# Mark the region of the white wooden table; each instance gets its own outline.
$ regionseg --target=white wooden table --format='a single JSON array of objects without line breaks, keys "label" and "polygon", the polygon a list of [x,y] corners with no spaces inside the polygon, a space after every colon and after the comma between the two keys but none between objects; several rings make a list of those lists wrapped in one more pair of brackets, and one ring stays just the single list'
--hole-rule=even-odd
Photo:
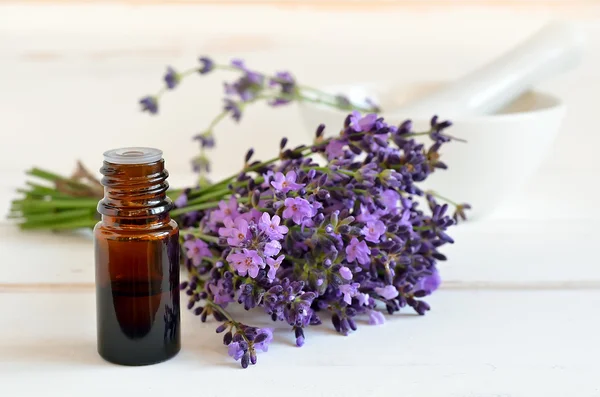
[{"label": "white wooden table", "polygon": [[[0,4],[0,210],[4,214],[15,189],[23,184],[23,171],[34,164],[67,173],[77,157],[96,170],[102,149],[139,143],[163,148],[175,186],[189,182],[188,161],[196,149],[186,139],[203,127],[218,108],[219,78],[203,85],[192,83],[169,98],[159,119],[137,113],[136,98],[154,90],[166,64],[191,65],[197,55],[207,53],[226,59],[237,54],[261,67],[276,68],[298,65],[296,72],[308,84],[368,79],[372,72],[383,78],[453,78],[482,63],[519,41],[547,20],[561,15],[578,22],[591,36],[586,62],[576,73],[548,83],[545,88],[568,98],[569,114],[552,154],[526,188],[513,196],[488,219],[467,223],[452,231],[457,243],[444,251],[450,260],[442,266],[443,288],[428,300],[433,310],[424,317],[396,314],[383,326],[359,325],[359,331],[347,337],[337,336],[328,324],[309,330],[304,348],[293,347],[293,335],[281,328],[269,352],[258,355],[259,364],[244,371],[229,358],[212,323],[205,324],[183,309],[183,349],[175,359],[159,365],[135,368],[115,366],[102,361],[96,352],[92,244],[89,236],[21,232],[5,221],[0,229],[0,396],[136,395],[159,396],[176,393],[209,396],[385,396],[600,396],[600,339],[600,269],[596,249],[600,236],[594,194],[600,193],[596,152],[600,139],[597,129],[597,92],[600,87],[600,14],[597,7],[578,2],[573,7],[550,1],[545,6],[490,8],[483,6],[432,7],[379,5],[369,9],[331,6],[134,6],[126,5],[46,6]],[[293,141],[302,141],[305,136],[294,107],[275,112],[262,109],[251,112],[241,126],[225,125],[214,165],[224,175],[236,170],[246,148],[259,141],[258,156],[264,157],[276,147],[281,125]],[[267,325],[253,313],[240,313],[257,325]],[[378,38],[372,45],[366,31]]]}]

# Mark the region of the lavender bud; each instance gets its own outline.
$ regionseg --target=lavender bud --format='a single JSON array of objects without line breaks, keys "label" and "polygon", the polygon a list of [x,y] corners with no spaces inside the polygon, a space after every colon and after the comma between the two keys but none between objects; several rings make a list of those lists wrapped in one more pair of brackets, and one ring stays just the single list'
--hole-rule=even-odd
[{"label": "lavender bud", "polygon": [[257,207],[259,206],[260,196],[260,192],[259,190],[255,190],[252,195],[251,200],[251,205],[256,208]]},{"label": "lavender bud", "polygon": [[347,128],[349,127],[351,120],[351,114],[349,114],[345,119],[344,123],[344,127]]},{"label": "lavender bud", "polygon": [[204,309],[204,308],[200,306],[200,307],[195,308],[193,312],[195,316],[196,315],[201,315],[203,313]]},{"label": "lavender bud", "polygon": [[245,161],[246,163],[250,160],[254,153],[254,149],[252,148],[250,148],[247,152],[245,156]]},{"label": "lavender bud", "polygon": [[239,341],[239,346],[241,350],[245,351],[248,350],[248,343],[245,341],[241,341],[240,343]]},{"label": "lavender bud", "polygon": [[330,194],[328,190],[324,189],[319,189],[317,193],[317,197],[321,200],[326,200],[330,198]]},{"label": "lavender bud", "polygon": [[336,288],[343,284],[343,280],[336,274],[332,274],[330,284]]},{"label": "lavender bud", "polygon": [[179,284],[181,285],[179,286],[180,290],[185,290],[187,288],[188,284],[188,283],[189,282],[185,281]]},{"label": "lavender bud", "polygon": [[356,309],[355,309],[351,307],[347,307],[346,310],[346,315],[349,317],[354,317],[357,313]]},{"label": "lavender bud", "polygon": [[317,183],[318,186],[323,186],[327,183],[328,177],[328,175],[326,174],[322,174],[319,178],[319,179]]},{"label": "lavender bud", "polygon": [[243,342],[243,337],[239,332],[235,332],[237,333],[233,336],[233,342],[237,342],[239,343]]},{"label": "lavender bud", "polygon": [[217,326],[216,333],[221,333],[225,331],[228,325],[225,323],[221,324],[218,328]]},{"label": "lavender bud", "polygon": [[323,131],[324,133],[325,126],[324,124],[320,124],[317,129],[316,132],[316,137],[319,138],[323,136]]},{"label": "lavender bud", "polygon": [[330,218],[331,220],[331,224],[335,227],[337,226],[338,222],[339,211],[335,211],[331,214]]},{"label": "lavender bud", "polygon": [[267,334],[263,333],[259,333],[254,340],[254,343],[259,343],[264,342],[267,338]]},{"label": "lavender bud", "polygon": [[356,323],[355,323],[353,319],[349,318],[348,317],[347,321],[350,328],[354,331],[358,330],[357,329]]},{"label": "lavender bud", "polygon": [[250,359],[249,354],[249,352],[245,352],[241,359],[241,365],[244,369],[248,367]]},{"label": "lavender bud", "polygon": [[280,150],[283,150],[285,147],[288,141],[289,140],[285,137],[283,137],[280,142]]},{"label": "lavender bud", "polygon": [[308,172],[307,177],[307,179],[312,181],[315,178],[316,174],[316,170],[312,169]]},{"label": "lavender bud", "polygon": [[200,318],[201,322],[206,322],[208,314],[207,311],[203,311]]},{"label": "lavender bud", "polygon": [[229,345],[232,341],[232,335],[231,331],[229,331],[223,335],[223,341],[224,345]]},{"label": "lavender bud", "polygon": [[413,308],[419,315],[424,315],[426,311],[430,310],[430,305],[423,301],[417,301]]},{"label": "lavender bud", "polygon": [[190,310],[194,307],[195,303],[195,300],[190,300],[187,305],[187,309]]},{"label": "lavender bud", "polygon": [[252,350],[250,353],[250,361],[252,365],[255,365],[257,362],[257,355],[255,350]]},{"label": "lavender bud", "polygon": [[343,334],[347,334],[349,330],[349,326],[348,321],[346,318],[342,318],[340,321],[340,327],[341,331]]},{"label": "lavender bud", "polygon": [[332,322],[334,327],[337,332],[341,332],[341,323],[338,314],[333,314],[332,318]]},{"label": "lavender bud", "polygon": [[350,226],[346,225],[340,225],[337,229],[337,231],[341,234],[347,234],[349,233],[351,229]]},{"label": "lavender bud", "polygon": [[332,233],[334,229],[332,225],[330,224],[329,224],[325,227],[325,231],[328,233]]},{"label": "lavender bud", "polygon": [[323,267],[327,268],[326,269],[331,267],[332,265],[332,261],[328,258],[326,259],[325,259],[323,263]]}]

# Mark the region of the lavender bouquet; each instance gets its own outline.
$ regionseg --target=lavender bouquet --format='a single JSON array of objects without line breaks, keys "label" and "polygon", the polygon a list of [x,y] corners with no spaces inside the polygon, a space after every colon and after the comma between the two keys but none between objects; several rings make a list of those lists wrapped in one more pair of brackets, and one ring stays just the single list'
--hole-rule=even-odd
[{"label": "lavender bouquet", "polygon": [[[378,108],[360,109],[343,96],[332,96],[297,84],[291,74],[281,72],[271,77],[248,69],[240,60],[224,66],[215,65],[209,58],[201,58],[199,67],[180,74],[169,68],[164,78],[165,86],[157,95],[145,97],[140,101],[143,110],[157,114],[161,94],[178,86],[185,76],[226,68],[242,74],[236,81],[225,86],[224,108],[204,132],[195,137],[200,143],[201,153],[191,162],[200,175],[197,186],[169,192],[177,207],[170,212],[181,227],[181,246],[188,278],[181,286],[189,297],[188,308],[203,321],[213,316],[230,355],[244,367],[257,362],[257,351],[266,351],[273,337],[271,328],[259,328],[237,321],[228,310],[229,305],[240,304],[247,310],[258,308],[273,320],[287,322],[298,346],[304,345],[308,329],[328,318],[338,332],[345,335],[357,329],[357,318],[364,317],[371,324],[382,324],[385,320],[382,310],[390,314],[409,306],[421,316],[431,308],[422,298],[434,292],[441,283],[436,264],[446,258],[438,249],[453,240],[446,231],[465,215],[466,204],[438,203],[438,199],[449,201],[433,192],[424,192],[418,186],[430,173],[447,167],[440,159],[440,148],[453,138],[445,133],[452,123],[433,117],[428,131],[414,132],[409,119],[398,126],[388,124],[377,115]],[[239,122],[247,105],[261,100],[279,106],[298,101],[318,102],[350,112],[342,126],[328,126],[341,131],[333,138],[324,138],[325,125],[317,126],[313,144],[287,148],[287,138],[282,138],[279,153],[268,161],[253,161],[253,149],[248,150],[242,171],[213,184],[205,176],[210,164],[205,150],[215,145],[214,129],[227,115]],[[101,195],[98,182],[81,166],[71,179],[34,168],[29,174],[50,182],[50,186],[30,182],[24,199],[14,201],[11,213],[24,228],[71,229],[93,226],[97,222],[96,205]],[[427,148],[414,138],[421,135],[431,137],[432,144]],[[449,204],[454,206],[454,214],[449,213]]]}]

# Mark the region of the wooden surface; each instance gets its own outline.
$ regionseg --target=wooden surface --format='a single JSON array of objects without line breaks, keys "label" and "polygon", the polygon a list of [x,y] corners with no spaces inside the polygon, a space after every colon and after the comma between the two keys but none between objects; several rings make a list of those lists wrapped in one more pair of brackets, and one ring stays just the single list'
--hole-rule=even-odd
[{"label": "wooden surface", "polygon": [[[444,284],[429,301],[434,309],[426,316],[401,315],[376,328],[362,323],[358,332],[346,338],[334,334],[328,325],[309,330],[305,348],[292,347],[293,337],[282,328],[269,352],[259,355],[259,365],[243,372],[227,356],[212,323],[204,325],[188,311],[183,312],[183,351],[166,364],[140,368],[122,368],[105,363],[96,355],[92,244],[88,234],[25,233],[6,222],[0,224],[0,390],[8,396],[45,396],[125,394],[155,396],[193,393],[205,396],[386,396],[395,394],[411,396],[600,396],[599,340],[600,270],[595,249],[600,238],[595,200],[600,191],[598,173],[597,93],[600,86],[600,15],[598,7],[583,1],[563,2],[546,1],[505,4],[485,0],[449,6],[440,1],[403,1],[407,8],[399,11],[378,1],[369,12],[333,1],[274,6],[259,1],[168,6],[126,1],[84,4],[36,2],[0,5],[0,212],[5,213],[17,187],[23,185],[23,171],[33,165],[70,173],[77,157],[93,169],[99,167],[103,149],[128,145],[154,145],[164,149],[173,185],[190,184],[189,160],[197,148],[188,139],[204,127],[220,106],[221,77],[194,80],[166,98],[161,116],[154,118],[137,112],[137,98],[158,88],[166,64],[184,68],[194,64],[197,55],[208,54],[224,61],[239,55],[263,70],[292,69],[304,83],[314,85],[374,79],[393,81],[454,79],[508,49],[549,20],[560,17],[570,18],[590,35],[585,61],[577,71],[545,83],[542,88],[563,97],[570,108],[561,133],[542,167],[524,189],[516,192],[489,218],[463,224],[452,233],[457,243],[444,251],[450,260],[441,267]],[[213,164],[222,176],[238,169],[245,149],[254,145],[260,158],[272,153],[283,133],[295,144],[309,138],[295,106],[274,111],[259,107],[248,112],[242,125],[227,124],[220,130]],[[255,313],[240,313],[257,325],[264,325]]]}]

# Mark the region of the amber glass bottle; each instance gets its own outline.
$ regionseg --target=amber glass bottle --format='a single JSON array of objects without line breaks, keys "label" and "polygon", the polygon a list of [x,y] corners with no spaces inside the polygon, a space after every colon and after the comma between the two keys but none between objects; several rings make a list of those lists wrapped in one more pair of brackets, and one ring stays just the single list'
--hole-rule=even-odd
[{"label": "amber glass bottle", "polygon": [[166,194],[168,187],[166,180],[168,176],[160,150],[148,148],[124,148],[104,152],[103,174],[104,198],[98,203],[98,210],[103,219],[94,228],[96,273],[97,331],[97,346],[99,354],[108,361],[124,365],[147,365],[167,360],[177,354],[180,349],[179,247],[179,235],[177,223],[170,219],[169,212],[173,204]]}]

